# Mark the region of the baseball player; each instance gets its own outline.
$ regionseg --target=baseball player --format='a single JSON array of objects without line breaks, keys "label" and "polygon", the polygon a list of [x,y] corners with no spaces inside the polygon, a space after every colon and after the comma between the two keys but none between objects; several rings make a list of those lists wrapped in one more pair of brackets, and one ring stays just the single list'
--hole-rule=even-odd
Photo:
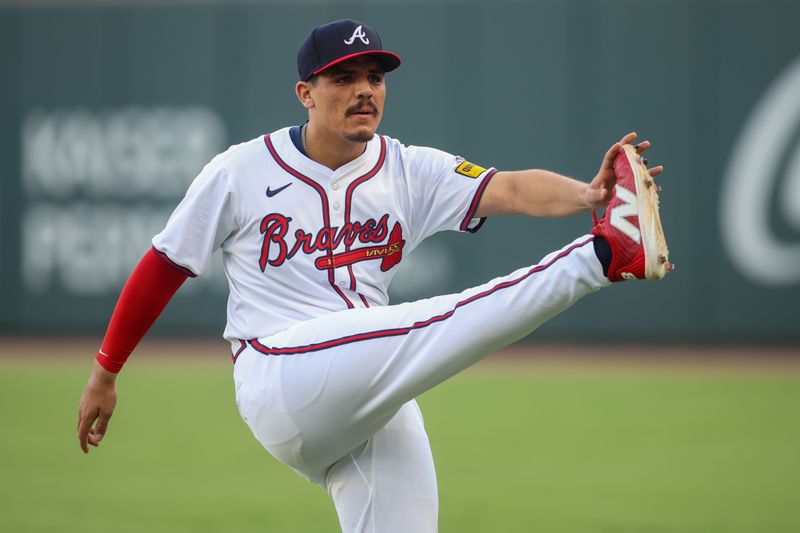
[{"label": "baseball player", "polygon": [[[647,140],[634,147],[635,132],[611,145],[590,184],[542,170],[499,172],[435,149],[409,146],[377,133],[386,94],[385,74],[399,67],[401,58],[384,49],[376,31],[355,20],[340,20],[315,28],[298,49],[296,95],[308,114],[308,121],[229,148],[205,166],[124,286],[80,402],[77,433],[83,452],[101,443],[116,402],[114,380],[131,352],[185,279],[204,273],[215,250],[221,249],[230,291],[224,337],[231,342],[236,401],[242,418],[266,451],[330,493],[344,532],[431,532],[437,529],[437,487],[431,451],[415,397],[504,346],[518,340],[583,297],[618,280],[662,278],[670,268],[653,179],[663,167],[647,168],[640,155],[651,146]],[[430,235],[446,229],[476,232],[487,217],[515,213],[556,218],[603,207],[607,210],[592,230],[534,264],[463,292],[391,306],[386,291],[400,261]]]}]

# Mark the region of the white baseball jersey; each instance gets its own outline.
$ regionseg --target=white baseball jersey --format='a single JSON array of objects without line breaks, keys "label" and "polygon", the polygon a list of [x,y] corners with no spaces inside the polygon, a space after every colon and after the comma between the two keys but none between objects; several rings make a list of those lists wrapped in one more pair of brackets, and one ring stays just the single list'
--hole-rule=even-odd
[{"label": "white baseball jersey", "polygon": [[360,157],[334,171],[307,158],[292,142],[289,127],[232,147],[212,160],[200,173],[170,218],[164,230],[152,239],[155,249],[196,276],[207,270],[213,251],[221,248],[230,291],[224,337],[229,340],[259,338],[283,330],[295,323],[343,309],[387,305],[387,289],[401,259],[429,235],[445,229],[476,231],[482,221],[473,217],[481,196],[495,169],[485,169],[439,150],[402,145],[399,141],[375,134]]}]

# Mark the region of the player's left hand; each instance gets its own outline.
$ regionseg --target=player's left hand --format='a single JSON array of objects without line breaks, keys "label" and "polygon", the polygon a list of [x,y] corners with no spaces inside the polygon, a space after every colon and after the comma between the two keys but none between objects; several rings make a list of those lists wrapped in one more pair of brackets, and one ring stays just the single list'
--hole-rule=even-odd
[{"label": "player's left hand", "polygon": [[[625,144],[631,144],[637,139],[637,135],[634,131],[626,135],[619,141],[613,144],[606,153],[597,174],[584,191],[584,201],[587,207],[591,209],[596,209],[604,207],[608,204],[612,195],[613,188],[616,182],[616,177],[614,169],[614,161],[617,155]],[[652,146],[650,140],[645,140],[636,145],[637,152],[641,155]],[[651,176],[655,176],[663,172],[664,167],[660,165],[649,169]]]}]

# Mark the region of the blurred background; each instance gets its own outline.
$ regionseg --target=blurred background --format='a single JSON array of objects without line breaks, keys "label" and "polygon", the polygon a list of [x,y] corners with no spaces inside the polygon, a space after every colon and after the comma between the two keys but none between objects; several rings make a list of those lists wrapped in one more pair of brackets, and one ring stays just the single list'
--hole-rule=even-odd
[{"label": "blurred background", "polygon": [[[306,119],[294,95],[296,48],[312,27],[341,17],[358,19],[378,29],[386,48],[401,55],[405,64],[389,75],[387,104],[380,132],[411,145],[433,146],[497,169],[547,168],[588,181],[609,145],[631,130],[652,141],[650,165],[663,164],[661,214],[676,271],[661,283],[627,283],[587,299],[542,327],[497,363],[484,363],[421,398],[438,466],[442,496],[442,531],[800,532],[800,127],[800,3],[794,0],[392,0],[339,2],[322,0],[48,1],[0,0],[0,419],[0,529],[10,531],[168,531],[336,531],[336,520],[325,494],[267,457],[237,418],[222,335],[227,289],[219,257],[211,272],[187,283],[165,311],[121,381],[121,400],[107,443],[85,459],[74,442],[74,407],[120,288],[202,166],[229,146]],[[527,265],[589,229],[591,216],[554,220],[494,218],[476,235],[437,234],[404,260],[391,288],[393,302],[460,290]]]},{"label": "blurred background", "polygon": [[[121,286],[198,171],[213,155],[235,144],[305,119],[294,93],[296,49],[311,27],[347,15],[379,28],[385,47],[402,55],[405,65],[388,77],[388,101],[381,131],[408,144],[433,146],[500,169],[546,168],[590,180],[608,146],[629,130],[654,141],[650,164],[663,164],[662,218],[677,271],[663,284],[630,284],[590,299],[540,330],[536,339],[558,341],[642,341],[798,344],[800,335],[800,149],[800,5],[793,1],[559,1],[203,2],[99,1],[77,2],[0,2],[0,62],[2,66],[0,220],[0,332],[7,335],[101,335]],[[589,215],[566,220],[494,219],[477,236],[446,234],[429,241],[402,264],[392,289],[394,301],[459,290],[531,263],[589,228]],[[154,334],[219,336],[223,328],[227,287],[218,260],[215,271],[186,285],[161,319]]]}]

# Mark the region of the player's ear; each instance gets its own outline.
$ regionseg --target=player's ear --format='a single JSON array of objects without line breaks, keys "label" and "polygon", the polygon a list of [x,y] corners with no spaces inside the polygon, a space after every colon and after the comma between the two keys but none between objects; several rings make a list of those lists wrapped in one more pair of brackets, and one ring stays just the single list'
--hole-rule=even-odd
[{"label": "player's ear", "polygon": [[311,91],[313,84],[309,82],[302,81],[298,81],[296,85],[296,94],[301,103],[306,109],[310,109],[314,107],[314,103],[313,99],[311,95]]}]

